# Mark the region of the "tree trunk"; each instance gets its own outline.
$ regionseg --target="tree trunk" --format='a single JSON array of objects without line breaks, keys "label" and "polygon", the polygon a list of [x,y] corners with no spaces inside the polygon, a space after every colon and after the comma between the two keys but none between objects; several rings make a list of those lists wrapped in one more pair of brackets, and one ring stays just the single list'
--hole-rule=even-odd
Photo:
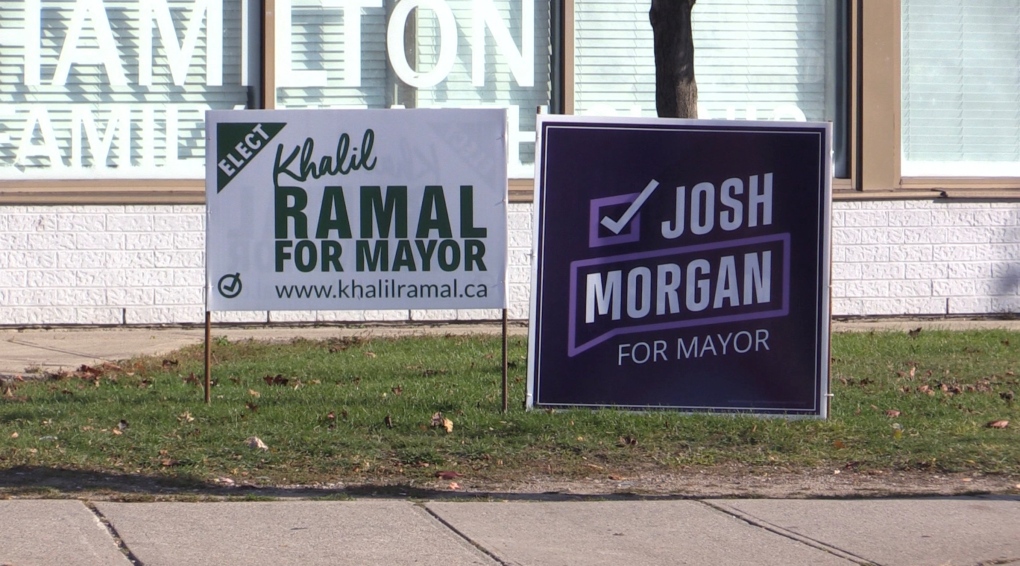
[{"label": "tree trunk", "polygon": [[649,15],[653,32],[656,75],[656,108],[658,117],[697,118],[697,89],[694,70],[694,50],[691,21],[691,12],[696,0],[651,0],[651,7]]}]

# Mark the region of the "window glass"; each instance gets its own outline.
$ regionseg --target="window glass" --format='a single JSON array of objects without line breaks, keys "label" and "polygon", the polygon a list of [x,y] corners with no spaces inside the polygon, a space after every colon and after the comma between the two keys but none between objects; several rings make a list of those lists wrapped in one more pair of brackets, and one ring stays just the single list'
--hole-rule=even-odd
[{"label": "window glass", "polygon": [[533,173],[534,136],[537,108],[550,104],[550,3],[528,0],[277,0],[276,103],[277,108],[306,108],[329,107],[366,108],[406,107],[437,108],[503,107],[508,109],[509,176],[530,177]]},{"label": "window glass", "polygon": [[253,67],[248,60],[251,26],[243,22],[242,0],[4,0],[0,15],[0,179],[204,178],[204,112],[209,109],[245,108],[250,101],[248,73]]},{"label": "window glass", "polygon": [[1020,176],[1020,50],[1020,4],[1019,0],[978,0],[963,2],[944,0],[901,0],[902,50],[902,175],[908,176]]},{"label": "window glass", "polygon": [[[830,0],[704,0],[696,3],[692,12],[699,119],[735,119],[832,121],[836,112],[836,46],[838,11],[843,3]],[[575,114],[655,116],[655,69],[648,1],[575,0]]]}]

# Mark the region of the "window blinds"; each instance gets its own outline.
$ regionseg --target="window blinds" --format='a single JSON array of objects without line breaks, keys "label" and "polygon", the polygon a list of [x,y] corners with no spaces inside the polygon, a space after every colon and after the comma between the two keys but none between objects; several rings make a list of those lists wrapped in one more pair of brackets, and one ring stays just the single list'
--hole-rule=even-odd
[{"label": "window blinds", "polygon": [[[360,3],[370,5],[362,7],[355,1],[342,8],[340,3],[327,4],[320,0],[277,0],[276,85],[277,83],[277,108],[382,108],[391,103],[387,97],[386,26],[386,11],[382,1]],[[354,26],[361,35],[360,42],[352,42],[345,35],[345,26]]]},{"label": "window blinds", "polygon": [[[715,0],[698,2],[692,12],[695,53],[695,71],[699,94],[699,119],[824,120],[833,118],[833,95],[834,3],[830,0]],[[651,26],[648,19],[649,1],[576,0],[575,5],[575,113],[655,116],[655,73]]]},{"label": "window blinds", "polygon": [[902,0],[902,85],[902,175],[908,176],[1020,176],[1020,0],[975,0],[964,2],[941,0]]},{"label": "window blinds", "polygon": [[242,82],[242,0],[5,0],[0,16],[0,150],[0,178],[204,178],[204,111],[244,107],[250,95]]}]

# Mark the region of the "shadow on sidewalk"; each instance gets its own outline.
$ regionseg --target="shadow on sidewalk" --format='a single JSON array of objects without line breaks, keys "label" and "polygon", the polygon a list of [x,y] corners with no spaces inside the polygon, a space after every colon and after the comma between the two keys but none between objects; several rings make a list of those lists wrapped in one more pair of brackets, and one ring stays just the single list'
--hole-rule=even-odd
[{"label": "shadow on sidewalk", "polygon": [[95,472],[36,466],[19,466],[0,471],[0,497],[46,498],[50,499],[73,498],[122,501],[195,500],[240,500],[303,499],[339,500],[352,499],[394,499],[464,501],[480,500],[521,501],[660,501],[698,499],[691,495],[620,493],[591,493],[482,491],[472,490],[454,491],[399,484],[354,484],[340,487],[288,486],[260,486],[240,484],[233,486],[188,477],[164,478],[134,474]]}]

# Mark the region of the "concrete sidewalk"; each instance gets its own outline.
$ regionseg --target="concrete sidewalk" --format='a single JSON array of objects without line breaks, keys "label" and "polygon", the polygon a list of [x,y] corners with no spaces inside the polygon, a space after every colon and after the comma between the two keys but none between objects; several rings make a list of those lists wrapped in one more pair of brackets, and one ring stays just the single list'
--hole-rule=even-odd
[{"label": "concrete sidewalk", "polygon": [[[26,375],[76,369],[82,365],[98,365],[105,362],[112,363],[143,355],[161,355],[186,346],[205,343],[205,330],[202,326],[169,327],[147,327],[24,329],[0,329],[0,375]],[[296,338],[319,339],[350,337],[408,336],[430,334],[501,334],[500,323],[396,324],[376,324],[332,326],[213,326],[211,334],[214,338],[224,337],[232,341],[248,339],[271,341],[288,341]],[[510,335],[527,336],[527,327],[519,323],[511,323],[508,328]]]},{"label": "concrete sidewalk", "polygon": [[1020,500],[1013,498],[948,498],[938,499],[826,500],[689,500],[569,502],[413,502],[398,500],[235,502],[203,503],[91,503],[69,500],[0,500],[0,565],[136,565],[296,565],[434,564],[446,566],[469,565],[707,565],[934,565],[1020,564]]},{"label": "concrete sidewalk", "polygon": [[[46,329],[0,329],[0,375],[21,375],[73,370],[83,365],[96,365],[106,362],[116,362],[140,355],[161,355],[185,346],[204,343],[205,330],[201,326],[169,327],[66,328]],[[321,339],[345,336],[396,336],[430,334],[501,334],[501,324],[486,322],[482,323],[374,323],[321,326],[291,326],[283,325],[261,326],[213,326],[212,336],[230,339],[289,340],[296,338]],[[970,320],[956,319],[920,320],[892,319],[878,320],[833,321],[833,332],[885,330],[904,332],[918,328],[926,330],[951,329],[955,330],[997,328],[1020,331],[1020,320]],[[511,335],[527,336],[527,326],[516,321],[508,326]]]}]

